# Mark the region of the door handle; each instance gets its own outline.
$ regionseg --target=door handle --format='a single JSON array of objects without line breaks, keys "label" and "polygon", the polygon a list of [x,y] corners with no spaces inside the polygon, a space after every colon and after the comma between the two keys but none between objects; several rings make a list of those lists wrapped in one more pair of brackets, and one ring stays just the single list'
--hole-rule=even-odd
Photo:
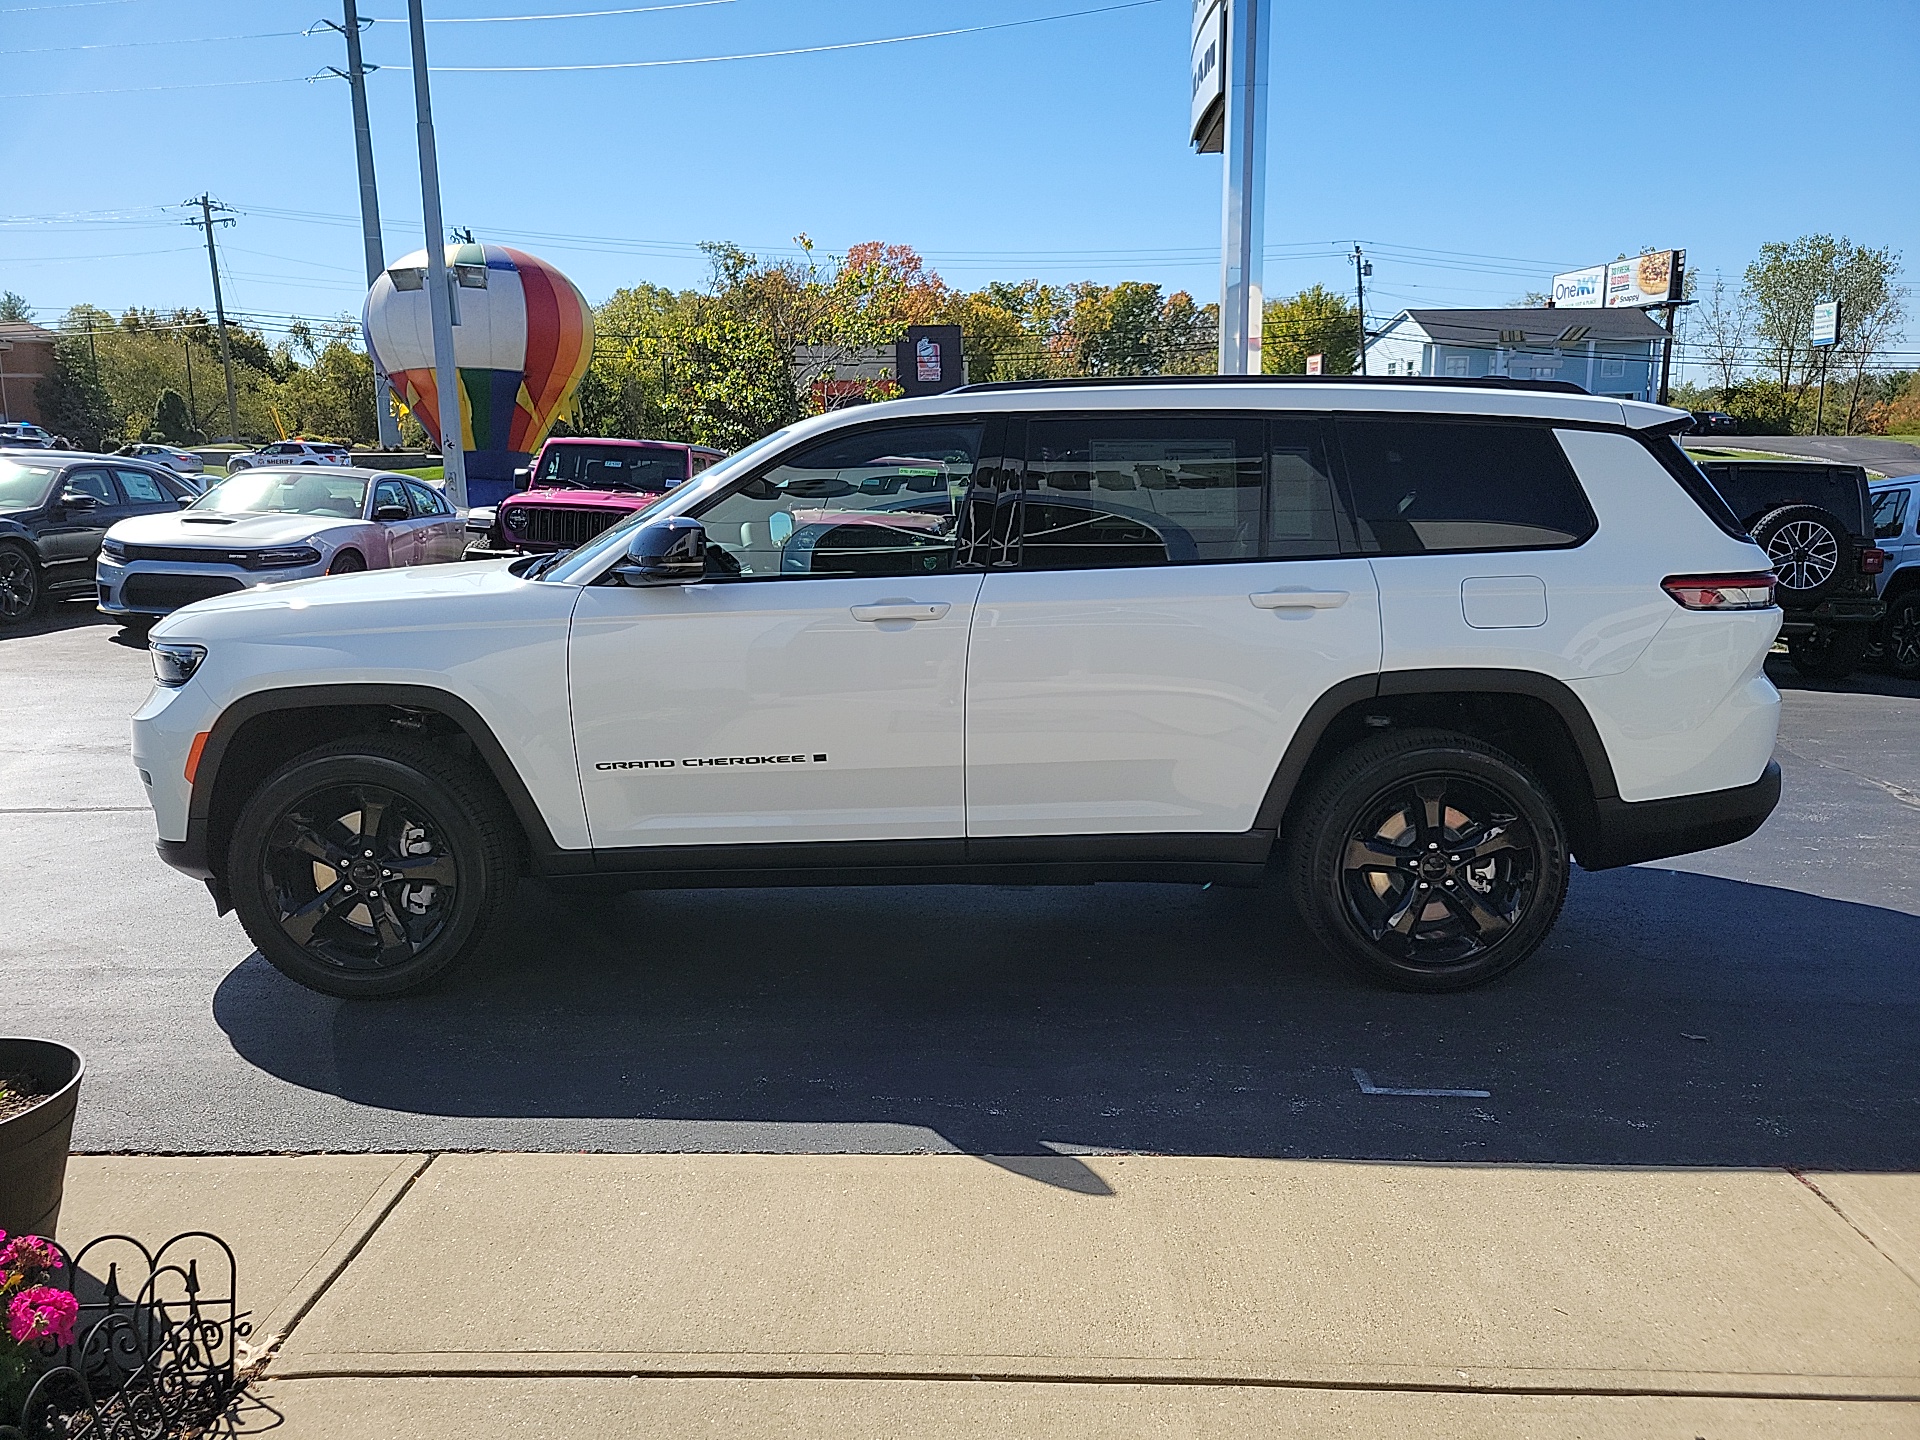
[{"label": "door handle", "polygon": [[928,621],[941,619],[950,611],[950,604],[943,602],[930,603],[884,603],[850,607],[851,616],[858,621],[874,623],[889,621]]},{"label": "door handle", "polygon": [[1251,593],[1248,598],[1255,607],[1268,610],[1283,609],[1302,609],[1321,610],[1339,608],[1351,597],[1349,592],[1341,590],[1282,589],[1277,591]]}]

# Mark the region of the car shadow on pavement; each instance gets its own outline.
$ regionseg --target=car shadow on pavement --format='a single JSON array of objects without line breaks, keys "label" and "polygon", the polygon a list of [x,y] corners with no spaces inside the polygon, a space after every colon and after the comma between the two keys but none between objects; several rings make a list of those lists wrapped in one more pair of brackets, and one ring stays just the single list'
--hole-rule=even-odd
[{"label": "car shadow on pavement", "polygon": [[1828,693],[1859,693],[1901,698],[1920,698],[1920,681],[1902,679],[1884,671],[1862,668],[1839,680],[1823,680],[1802,676],[1784,654],[1774,653],[1766,661],[1766,676],[1778,689]]},{"label": "car shadow on pavement", "polygon": [[[424,994],[384,1003],[343,1003],[295,987],[254,954],[218,987],[214,1015],[241,1057],[284,1080],[370,1107],[430,1116],[541,1118],[541,1148],[621,1150],[957,1150],[988,1157],[1119,1151],[1245,1156],[1880,1169],[1920,1169],[1920,917],[1693,873],[1637,868],[1577,877],[1567,911],[1547,947],[1516,974],[1479,991],[1431,997],[1380,990],[1307,942],[1276,892],[1123,885],[1074,890],[995,888],[680,891],[583,901],[527,884],[496,953]],[[1487,1098],[1389,1095],[1393,1089],[1487,1090]]]}]

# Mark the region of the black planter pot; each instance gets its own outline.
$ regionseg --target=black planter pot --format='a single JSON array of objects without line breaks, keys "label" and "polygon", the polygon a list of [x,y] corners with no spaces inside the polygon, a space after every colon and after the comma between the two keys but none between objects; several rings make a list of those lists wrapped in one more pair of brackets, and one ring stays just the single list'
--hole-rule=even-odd
[{"label": "black planter pot", "polygon": [[0,1228],[10,1236],[24,1233],[52,1237],[60,1211],[69,1146],[84,1066],[76,1051],[54,1042],[21,1038],[0,1038],[0,1074],[29,1074],[46,1097],[27,1112],[0,1122]]}]

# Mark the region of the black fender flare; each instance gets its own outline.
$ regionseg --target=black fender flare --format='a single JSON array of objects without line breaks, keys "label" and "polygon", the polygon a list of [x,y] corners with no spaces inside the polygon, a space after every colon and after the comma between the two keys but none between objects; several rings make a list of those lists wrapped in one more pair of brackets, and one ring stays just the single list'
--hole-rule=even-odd
[{"label": "black fender flare", "polygon": [[566,850],[556,844],[544,817],[521,776],[487,722],[468,701],[437,687],[394,683],[343,683],[267,688],[238,698],[219,714],[202,748],[189,801],[187,840],[169,848],[169,862],[191,873],[214,874],[218,869],[210,850],[211,814],[221,769],[233,740],[245,725],[261,716],[277,712],[344,707],[394,707],[440,714],[459,726],[508,801],[525,833],[534,867],[541,874],[586,872],[592,869],[591,850]]},{"label": "black fender flare", "polygon": [[1605,746],[1584,703],[1564,682],[1538,672],[1506,669],[1437,668],[1385,671],[1340,682],[1321,695],[1308,710],[1285,751],[1256,814],[1255,828],[1277,831],[1308,764],[1331,723],[1343,712],[1367,700],[1412,695],[1482,693],[1525,695],[1550,705],[1565,724],[1585,766],[1595,802],[1618,799],[1617,782]]}]

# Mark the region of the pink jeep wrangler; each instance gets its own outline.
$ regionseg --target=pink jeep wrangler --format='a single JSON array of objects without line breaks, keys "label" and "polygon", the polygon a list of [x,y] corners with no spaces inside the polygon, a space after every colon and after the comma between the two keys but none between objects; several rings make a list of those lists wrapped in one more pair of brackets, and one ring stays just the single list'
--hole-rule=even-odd
[{"label": "pink jeep wrangler", "polygon": [[514,490],[499,504],[487,547],[496,552],[537,553],[569,549],[580,545],[669,490],[686,482],[725,455],[718,449],[675,442],[603,438],[571,437],[547,439],[532,466],[514,471]]}]

